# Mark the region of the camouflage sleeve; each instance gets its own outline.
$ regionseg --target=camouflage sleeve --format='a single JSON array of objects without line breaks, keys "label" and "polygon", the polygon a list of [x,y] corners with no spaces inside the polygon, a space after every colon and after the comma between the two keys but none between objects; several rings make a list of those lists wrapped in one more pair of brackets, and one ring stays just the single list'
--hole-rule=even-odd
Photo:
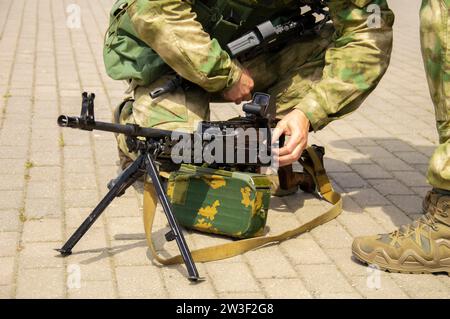
[{"label": "camouflage sleeve", "polygon": [[129,9],[131,20],[139,37],[158,53],[163,60],[182,77],[196,84],[210,92],[217,92],[232,86],[241,77],[241,69],[238,63],[231,59],[226,51],[222,50],[218,42],[210,37],[203,29],[201,24],[195,20],[196,16],[191,10],[191,6],[187,1],[177,0],[163,0],[159,1],[137,0]]},{"label": "camouflage sleeve", "polygon": [[336,39],[332,47],[328,48],[325,57],[325,66],[323,72],[322,79],[314,84],[311,90],[302,100],[296,108],[304,112],[310,121],[313,128],[316,131],[322,128],[332,121],[355,110],[361,104],[356,102],[361,101],[376,87],[387,69],[389,64],[392,46],[394,15],[387,5],[386,0],[329,0],[328,3],[331,15],[336,31]]}]

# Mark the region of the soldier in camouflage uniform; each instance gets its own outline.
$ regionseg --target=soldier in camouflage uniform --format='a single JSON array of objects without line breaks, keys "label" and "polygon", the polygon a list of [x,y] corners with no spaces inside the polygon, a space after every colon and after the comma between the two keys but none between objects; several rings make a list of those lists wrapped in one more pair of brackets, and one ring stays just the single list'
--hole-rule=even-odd
[{"label": "soldier in camouflage uniform", "polygon": [[[327,124],[356,110],[379,83],[389,64],[392,46],[392,30],[394,16],[385,0],[325,0],[332,22],[321,29],[317,35],[307,36],[298,41],[294,39],[277,51],[264,53],[242,64],[230,58],[224,48],[226,44],[249,31],[262,22],[298,11],[302,5],[323,2],[319,0],[286,0],[282,1],[260,0],[195,0],[118,0],[111,11],[111,24],[105,39],[104,58],[107,72],[113,79],[129,81],[133,101],[121,106],[116,113],[117,123],[135,123],[141,126],[191,131],[196,128],[196,122],[209,119],[209,103],[213,97],[221,96],[224,100],[238,103],[251,99],[251,91],[263,91],[272,95],[277,117],[282,119],[277,126],[275,137],[283,133],[290,136],[288,143],[278,151],[281,165],[290,165],[298,160],[307,144],[309,132],[323,129]],[[173,78],[174,73],[197,85],[186,90],[181,87],[174,92],[152,100],[149,93]],[[123,135],[118,135],[118,143],[123,159],[135,158],[135,154],[129,153]]]},{"label": "soldier in camouflage uniform", "polygon": [[435,108],[437,126],[440,140],[440,144],[432,156],[428,172],[428,182],[435,188],[427,194],[423,204],[423,208],[425,215],[410,225],[404,226],[389,234],[356,238],[353,244],[353,253],[355,257],[368,264],[375,264],[382,269],[396,272],[419,273],[427,273],[446,272],[450,275],[450,99],[450,43],[448,43],[450,34],[450,0],[423,0],[420,14],[421,20],[421,38],[423,58],[431,95]]},{"label": "soldier in camouflage uniform", "polygon": [[[329,123],[356,110],[377,85],[388,67],[392,45],[392,28],[394,17],[385,0],[326,0],[333,23],[323,28],[317,36],[311,36],[299,41],[293,41],[276,52],[265,53],[241,65],[237,60],[232,60],[223,48],[225,44],[253,28],[258,24],[287,12],[292,13],[304,4],[320,2],[319,0],[245,1],[119,0],[123,8],[116,6],[111,17],[112,24],[105,43],[105,62],[108,74],[114,78],[129,80],[135,103],[129,103],[121,110],[119,123],[136,123],[142,126],[192,131],[198,121],[208,119],[211,96],[220,94],[225,100],[237,103],[250,99],[252,91],[264,91],[275,97],[276,115],[283,120],[278,123],[276,136],[284,132],[290,136],[288,144],[279,151],[280,165],[286,165],[297,161],[306,145],[309,131],[322,129]],[[167,82],[172,74],[164,74],[154,81],[148,81],[146,67],[151,65],[160,70],[161,63],[153,60],[145,66],[144,59],[126,60],[140,46],[149,46],[170,69],[199,87],[188,90],[181,89],[154,100],[149,96],[149,92]],[[128,152],[123,135],[118,137],[120,150],[130,158],[135,156]],[[126,41],[126,45],[115,39],[120,33],[121,28],[132,34]],[[209,8],[212,18],[204,19],[205,13],[197,6],[203,3]],[[120,63],[110,63],[114,56],[122,58]],[[374,6],[380,14],[374,18]],[[125,12],[121,18],[114,14]],[[153,52],[147,52],[147,61]],[[138,38],[137,42],[127,41]]]}]

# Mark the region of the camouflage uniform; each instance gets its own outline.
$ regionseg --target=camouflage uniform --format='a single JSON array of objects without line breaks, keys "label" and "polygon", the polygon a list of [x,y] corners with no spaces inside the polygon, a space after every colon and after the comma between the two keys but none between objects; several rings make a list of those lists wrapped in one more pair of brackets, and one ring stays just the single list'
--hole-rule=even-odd
[{"label": "camouflage uniform", "polygon": [[[394,17],[385,0],[327,0],[333,24],[326,27],[317,35],[298,42],[292,42],[279,51],[261,55],[241,66],[237,61],[231,59],[218,42],[205,32],[192,11],[188,1],[157,1],[137,0],[129,9],[129,15],[136,33],[150,47],[178,74],[201,87],[185,91],[180,88],[175,92],[154,100],[150,99],[149,92],[168,80],[164,77],[149,85],[141,85],[136,81],[131,82],[135,100],[134,104],[125,108],[121,115],[120,123],[133,122],[146,127],[193,130],[196,122],[208,118],[211,95],[204,92],[219,93],[234,85],[240,78],[242,67],[248,68],[255,82],[255,90],[268,92],[274,97],[277,116],[281,117],[293,109],[299,109],[305,113],[315,131],[320,130],[329,123],[357,109],[363,101],[377,85],[388,67],[392,45],[392,28]],[[297,10],[301,5],[313,0],[287,1],[247,1],[263,12],[271,12],[288,9]],[[371,4],[381,9],[380,25],[375,27],[368,24],[374,18]],[[122,135],[118,140],[121,151],[128,152]]]},{"label": "camouflage uniform", "polygon": [[422,51],[430,92],[435,108],[437,128],[439,133],[440,144],[432,156],[428,172],[428,181],[434,187],[450,191],[450,85],[450,50],[449,46],[450,26],[449,12],[450,6],[450,0],[423,0],[420,16],[421,18],[421,33]]}]

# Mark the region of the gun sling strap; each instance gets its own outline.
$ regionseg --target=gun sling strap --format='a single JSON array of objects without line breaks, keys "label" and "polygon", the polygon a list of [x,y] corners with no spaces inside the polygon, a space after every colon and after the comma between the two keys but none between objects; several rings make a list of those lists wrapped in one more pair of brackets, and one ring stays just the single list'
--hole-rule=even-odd
[{"label": "gun sling strap", "polygon": [[[233,257],[274,242],[281,242],[290,238],[298,236],[332,220],[338,216],[342,210],[342,199],[340,194],[334,191],[324,168],[319,158],[314,150],[308,147],[307,151],[312,160],[312,164],[299,161],[307,172],[313,177],[320,195],[333,206],[321,215],[295,229],[290,230],[277,235],[244,239],[224,244],[199,249],[191,252],[195,262],[204,262],[220,260]],[[153,187],[150,183],[146,183],[144,194],[144,226],[148,245],[153,256],[157,261],[164,265],[170,265],[183,263],[183,258],[179,255],[169,258],[161,257],[156,250],[154,244],[152,237],[152,231],[157,202],[157,196]]]}]

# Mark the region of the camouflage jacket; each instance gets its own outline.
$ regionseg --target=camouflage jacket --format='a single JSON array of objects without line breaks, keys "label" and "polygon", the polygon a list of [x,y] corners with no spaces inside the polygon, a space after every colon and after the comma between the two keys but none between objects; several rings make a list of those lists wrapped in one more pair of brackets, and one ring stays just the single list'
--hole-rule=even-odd
[{"label": "camouflage jacket", "polygon": [[[394,17],[385,0],[328,0],[327,3],[335,30],[334,41],[326,53],[322,80],[317,83],[298,106],[308,117],[315,128],[321,127],[332,119],[351,112],[353,108],[345,108],[352,102],[374,89],[388,67],[392,45],[392,28]],[[137,0],[129,9],[128,13],[135,29],[141,40],[154,50],[169,66],[185,79],[197,84],[209,92],[219,92],[231,86],[241,77],[241,66],[224,51],[218,42],[210,36],[196,19],[196,15],[191,9],[190,1],[174,0]],[[296,0],[270,1],[244,0],[263,10],[285,10],[314,0]]]}]

